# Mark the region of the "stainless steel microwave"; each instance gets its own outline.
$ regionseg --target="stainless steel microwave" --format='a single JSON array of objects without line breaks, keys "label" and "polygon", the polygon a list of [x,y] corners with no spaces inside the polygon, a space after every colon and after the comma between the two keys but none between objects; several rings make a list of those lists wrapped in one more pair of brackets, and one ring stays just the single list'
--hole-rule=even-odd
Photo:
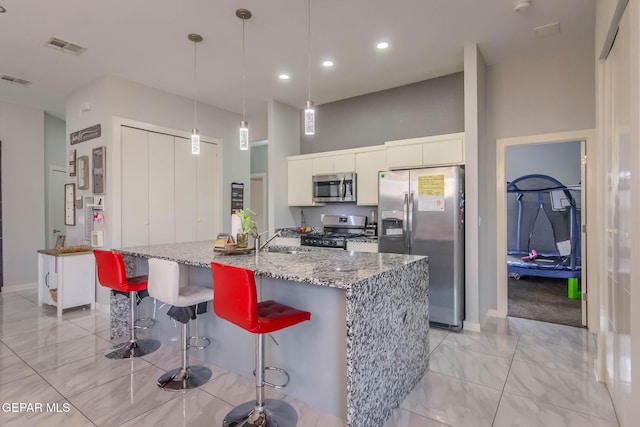
[{"label": "stainless steel microwave", "polygon": [[317,175],[313,176],[313,201],[322,203],[327,202],[356,202],[356,173],[339,173],[331,175]]}]

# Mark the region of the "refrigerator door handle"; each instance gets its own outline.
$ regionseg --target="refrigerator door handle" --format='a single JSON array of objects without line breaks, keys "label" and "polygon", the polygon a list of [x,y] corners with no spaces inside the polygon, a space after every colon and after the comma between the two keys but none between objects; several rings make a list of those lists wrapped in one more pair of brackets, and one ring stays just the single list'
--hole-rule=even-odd
[{"label": "refrigerator door handle", "polygon": [[408,222],[409,208],[408,197],[409,199],[408,193],[405,193],[403,203],[403,234],[404,236],[405,250],[407,254],[409,251],[409,231]]},{"label": "refrigerator door handle", "polygon": [[[413,236],[414,234],[413,216],[414,212],[414,195],[412,191],[409,195],[408,216],[408,229],[410,232],[409,236]],[[409,251],[411,251],[413,246],[411,241],[412,237],[408,238],[409,244]]]}]

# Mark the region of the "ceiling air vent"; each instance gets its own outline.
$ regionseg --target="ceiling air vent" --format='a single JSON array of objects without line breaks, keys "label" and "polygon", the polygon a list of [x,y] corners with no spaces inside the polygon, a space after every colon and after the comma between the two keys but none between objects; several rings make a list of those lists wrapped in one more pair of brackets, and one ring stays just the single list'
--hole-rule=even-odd
[{"label": "ceiling air vent", "polygon": [[70,42],[55,37],[51,37],[46,43],[47,46],[71,54],[78,55],[83,52],[86,48]]},{"label": "ceiling air vent", "polygon": [[0,80],[6,81],[17,85],[23,86],[27,86],[31,84],[32,82],[23,79],[8,75],[0,75]]}]

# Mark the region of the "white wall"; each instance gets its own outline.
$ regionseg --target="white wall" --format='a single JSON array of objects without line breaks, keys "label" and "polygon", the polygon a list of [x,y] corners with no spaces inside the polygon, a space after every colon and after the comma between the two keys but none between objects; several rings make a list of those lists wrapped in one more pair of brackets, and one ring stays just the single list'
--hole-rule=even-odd
[{"label": "white wall", "polygon": [[5,286],[24,285],[37,283],[38,275],[37,256],[36,251],[45,248],[44,163],[44,110],[37,109],[0,102],[0,141],[2,141],[2,229],[3,277]]},{"label": "white wall", "polygon": [[481,253],[479,239],[480,226],[479,211],[479,194],[480,190],[479,169],[479,147],[485,139],[485,124],[486,120],[484,104],[486,65],[483,57],[476,43],[466,43],[464,49],[464,98],[465,156],[465,329],[479,330],[481,318],[480,293],[482,286],[479,270],[479,262]]},{"label": "white wall", "polygon": [[269,142],[268,157],[268,191],[269,209],[268,218],[270,235],[274,232],[276,228],[293,227],[296,223],[294,216],[299,217],[299,208],[288,208],[287,156],[300,154],[300,114],[299,110],[277,101],[271,100],[268,106],[268,138]]},{"label": "white wall", "polygon": [[[107,149],[107,167],[109,170],[110,142],[112,138],[111,121],[113,117],[119,117],[173,129],[183,129],[189,132],[193,127],[193,100],[181,97],[114,76],[107,76],[75,92],[66,99],[68,133],[99,123],[102,125],[102,137],[73,146],[79,155],[89,154],[92,148],[105,145]],[[230,190],[231,182],[245,182],[245,204],[248,203],[250,180],[250,151],[240,151],[238,143],[238,131],[240,115],[204,104],[198,104],[198,127],[201,134],[223,140],[223,155],[222,210],[222,230],[230,230]],[[67,228],[67,236],[79,240],[84,238],[83,227],[76,226]],[[105,199],[107,217],[110,215],[109,195],[111,191],[110,179],[107,175],[107,193]],[[81,104],[86,101],[91,102],[92,111],[81,114]],[[112,241],[106,238],[110,231],[107,218],[105,244],[108,248]],[[90,190],[85,190],[85,195],[90,195]]]},{"label": "white wall", "polygon": [[256,114],[251,116],[247,116],[247,120],[249,124],[249,138],[251,142],[262,141],[268,139],[267,113]]},{"label": "white wall", "polygon": [[570,142],[516,146],[507,147],[506,152],[505,176],[507,181],[511,181],[521,176],[531,174],[543,174],[551,176],[565,185],[575,185],[579,183],[581,178],[581,144],[579,140]]}]

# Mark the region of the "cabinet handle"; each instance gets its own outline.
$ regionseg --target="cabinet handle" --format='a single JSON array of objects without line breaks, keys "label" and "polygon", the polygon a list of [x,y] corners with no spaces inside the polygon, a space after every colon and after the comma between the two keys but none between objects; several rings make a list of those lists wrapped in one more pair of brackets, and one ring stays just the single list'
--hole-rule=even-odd
[{"label": "cabinet handle", "polygon": [[48,289],[49,287],[48,281],[49,275],[50,274],[48,271],[45,277],[45,284]]}]

